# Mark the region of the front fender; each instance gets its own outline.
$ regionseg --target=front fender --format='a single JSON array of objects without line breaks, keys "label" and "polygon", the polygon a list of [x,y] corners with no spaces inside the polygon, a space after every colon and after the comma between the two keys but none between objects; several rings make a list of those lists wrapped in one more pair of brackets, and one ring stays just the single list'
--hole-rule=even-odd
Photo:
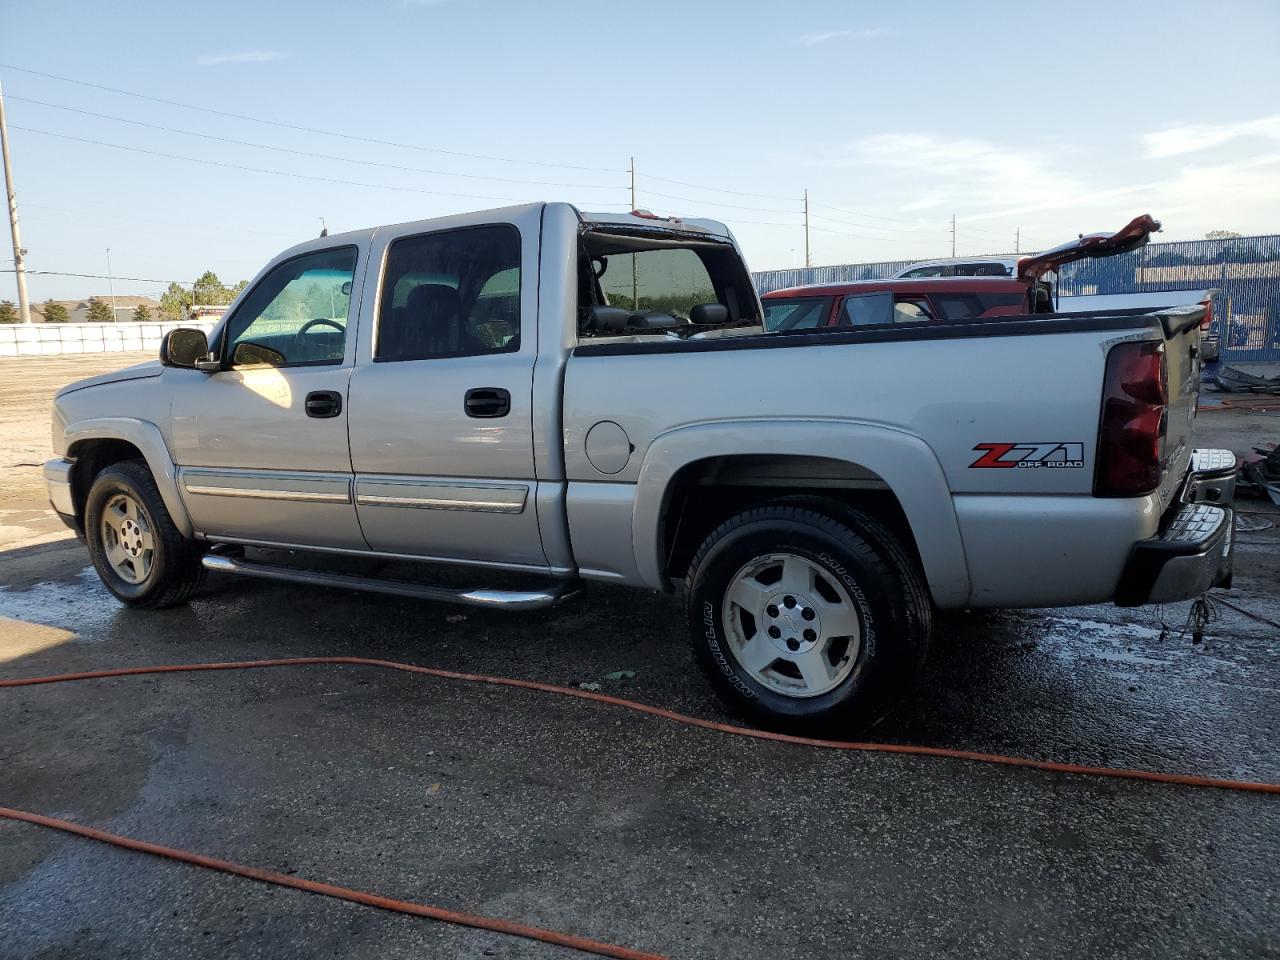
[{"label": "front fender", "polygon": [[68,457],[75,458],[77,446],[94,440],[113,439],[130,443],[141,452],[153,476],[165,505],[175,525],[185,537],[193,537],[193,527],[179,493],[177,481],[177,470],[160,430],[154,423],[135,418],[111,417],[87,419],[69,423],[63,428],[62,445]]},{"label": "front fender", "polygon": [[661,525],[674,478],[681,469],[697,461],[724,456],[803,456],[839,460],[869,470],[883,479],[899,501],[912,531],[934,601],[941,607],[959,607],[968,600],[970,584],[961,535],[951,495],[941,466],[931,448],[920,437],[894,428],[852,421],[786,418],[721,421],[681,427],[655,438],[648,448],[637,482],[633,514],[633,548],[639,573],[648,585],[662,589]]}]

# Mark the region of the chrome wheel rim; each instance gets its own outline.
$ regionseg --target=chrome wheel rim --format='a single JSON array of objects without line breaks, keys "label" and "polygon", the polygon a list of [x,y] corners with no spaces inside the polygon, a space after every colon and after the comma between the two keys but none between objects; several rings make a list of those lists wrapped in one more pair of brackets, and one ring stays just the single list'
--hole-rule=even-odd
[{"label": "chrome wheel rim", "polygon": [[805,698],[820,696],[839,686],[851,673],[861,647],[862,629],[858,610],[846,586],[824,567],[799,555],[779,553],[756,558],[741,567],[731,580],[723,602],[722,620],[732,653],[742,669],[763,686],[790,697]]},{"label": "chrome wheel rim", "polygon": [[103,509],[100,525],[101,539],[107,562],[115,574],[128,583],[137,585],[145,581],[150,573],[154,560],[154,537],[146,516],[132,497],[124,494],[117,494],[109,499]]}]

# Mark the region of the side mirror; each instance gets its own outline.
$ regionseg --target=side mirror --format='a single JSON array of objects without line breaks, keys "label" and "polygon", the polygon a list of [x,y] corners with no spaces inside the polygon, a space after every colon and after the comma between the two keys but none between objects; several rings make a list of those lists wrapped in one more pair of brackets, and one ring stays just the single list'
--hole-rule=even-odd
[{"label": "side mirror", "polygon": [[209,347],[206,335],[201,329],[179,328],[166,333],[161,342],[159,358],[162,366],[195,369],[208,369],[208,362]]},{"label": "side mirror", "polygon": [[689,319],[692,324],[699,325],[712,325],[726,323],[729,319],[729,311],[725,305],[718,303],[694,305],[689,312]]},{"label": "side mirror", "polygon": [[248,341],[237,342],[231,361],[233,366],[279,366],[285,363],[285,357],[282,353],[264,345]]}]

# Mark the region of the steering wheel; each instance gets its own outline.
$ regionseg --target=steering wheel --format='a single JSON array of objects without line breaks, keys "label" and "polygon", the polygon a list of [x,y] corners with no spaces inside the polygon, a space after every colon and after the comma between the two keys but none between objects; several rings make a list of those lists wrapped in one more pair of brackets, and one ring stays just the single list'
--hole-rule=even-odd
[{"label": "steering wheel", "polygon": [[314,327],[322,325],[331,326],[340,333],[345,333],[345,325],[339,321],[327,318],[317,318],[308,321],[299,329],[295,335],[295,339],[301,337]]}]

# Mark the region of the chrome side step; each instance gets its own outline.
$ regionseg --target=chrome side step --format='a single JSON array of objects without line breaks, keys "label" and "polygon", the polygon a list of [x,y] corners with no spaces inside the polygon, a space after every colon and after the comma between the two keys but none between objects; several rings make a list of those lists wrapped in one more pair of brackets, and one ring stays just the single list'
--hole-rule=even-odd
[{"label": "chrome side step", "polygon": [[581,581],[566,581],[543,590],[518,591],[482,588],[458,589],[324,571],[316,571],[281,565],[248,561],[234,556],[210,553],[202,557],[202,564],[207,570],[277,581],[380,593],[396,596],[508,610],[530,610],[551,607],[579,593],[581,589]]}]

